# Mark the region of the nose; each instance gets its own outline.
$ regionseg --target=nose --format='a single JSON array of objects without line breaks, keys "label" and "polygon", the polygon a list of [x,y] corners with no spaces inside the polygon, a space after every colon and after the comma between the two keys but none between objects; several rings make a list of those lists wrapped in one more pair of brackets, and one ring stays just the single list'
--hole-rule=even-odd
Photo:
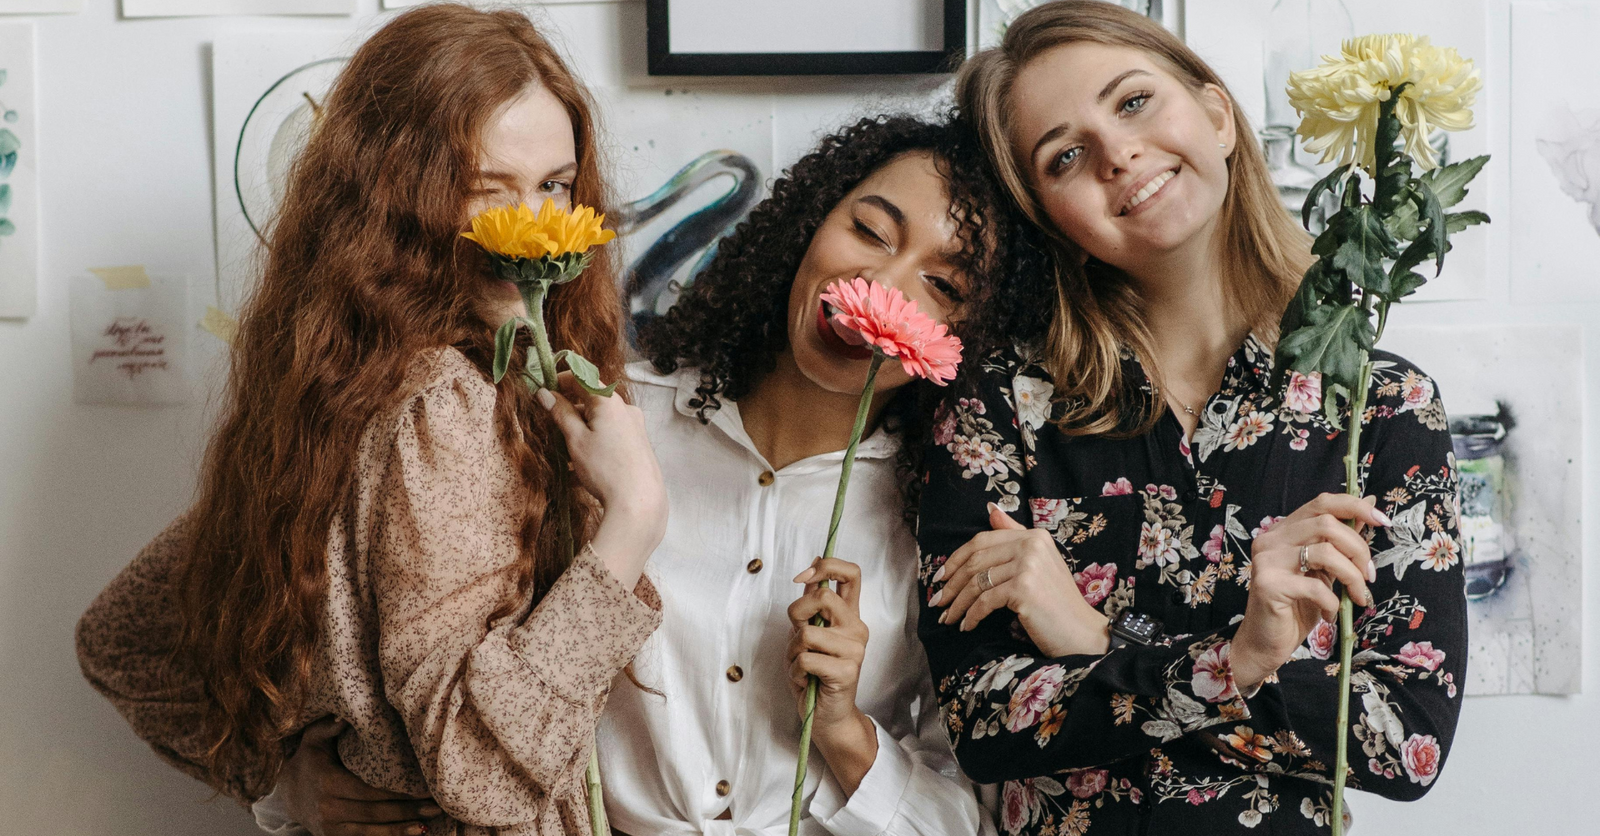
[{"label": "nose", "polygon": [[922,274],[921,266],[907,253],[887,257],[882,261],[864,268],[858,274],[869,282],[877,282],[886,286],[892,287],[913,298],[915,288],[920,285]]},{"label": "nose", "polygon": [[1127,133],[1114,130],[1105,130],[1100,133],[1097,142],[1100,160],[1099,173],[1103,180],[1113,180],[1132,169],[1135,162],[1142,152],[1142,148],[1134,137]]}]

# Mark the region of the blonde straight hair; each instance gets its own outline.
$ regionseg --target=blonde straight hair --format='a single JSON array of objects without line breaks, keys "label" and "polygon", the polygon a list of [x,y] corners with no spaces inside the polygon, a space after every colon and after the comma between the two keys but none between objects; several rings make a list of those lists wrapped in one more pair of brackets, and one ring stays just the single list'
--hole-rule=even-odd
[{"label": "blonde straight hair", "polygon": [[[962,117],[972,124],[1007,191],[1031,220],[1046,232],[1052,243],[1058,299],[1044,346],[1046,370],[1053,376],[1066,409],[1057,423],[1069,435],[1138,435],[1149,431],[1159,418],[1161,375],[1156,365],[1141,299],[1125,273],[1097,262],[1086,268],[1084,251],[1057,230],[1043,210],[1010,137],[1011,95],[1016,76],[1030,62],[1049,50],[1072,43],[1088,42],[1136,49],[1153,57],[1198,96],[1207,83],[1227,91],[1220,77],[1184,43],[1148,17],[1102,0],[1063,0],[1036,7],[1011,22],[1000,45],[977,54],[961,68],[957,82],[957,101]],[[1243,311],[1255,334],[1271,345],[1276,343],[1279,318],[1311,262],[1310,238],[1282,206],[1246,116],[1228,92],[1236,130],[1235,149],[1228,159],[1229,185],[1221,210],[1222,252],[1226,299]],[[1148,371],[1156,394],[1149,400],[1125,397],[1140,382],[1124,380],[1120,358],[1123,347],[1131,349]]]}]

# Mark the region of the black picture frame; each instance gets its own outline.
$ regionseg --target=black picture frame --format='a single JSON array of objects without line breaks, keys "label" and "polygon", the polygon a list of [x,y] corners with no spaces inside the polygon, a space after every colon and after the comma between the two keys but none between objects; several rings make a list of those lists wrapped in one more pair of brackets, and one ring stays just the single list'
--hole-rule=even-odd
[{"label": "black picture frame", "polygon": [[953,72],[965,57],[967,42],[967,0],[943,0],[943,49],[934,51],[775,53],[671,53],[668,25],[669,0],[647,0],[647,69],[650,76],[744,76],[938,74]]}]

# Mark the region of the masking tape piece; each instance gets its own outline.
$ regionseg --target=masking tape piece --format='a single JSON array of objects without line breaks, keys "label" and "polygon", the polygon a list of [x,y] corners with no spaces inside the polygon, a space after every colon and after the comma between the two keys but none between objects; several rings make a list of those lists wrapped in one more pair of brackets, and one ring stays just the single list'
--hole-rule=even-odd
[{"label": "masking tape piece", "polygon": [[207,306],[206,312],[199,324],[205,330],[230,345],[234,342],[239,326],[238,321],[226,313],[213,306]]},{"label": "masking tape piece", "polygon": [[107,290],[122,290],[147,288],[152,285],[143,265],[89,268],[89,272],[101,279]]}]

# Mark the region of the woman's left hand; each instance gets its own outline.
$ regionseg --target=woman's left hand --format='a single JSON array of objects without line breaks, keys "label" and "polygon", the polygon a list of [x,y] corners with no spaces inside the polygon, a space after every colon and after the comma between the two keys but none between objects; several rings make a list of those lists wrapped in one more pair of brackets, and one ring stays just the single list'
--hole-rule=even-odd
[{"label": "woman's left hand", "polygon": [[[794,629],[788,649],[791,683],[796,692],[798,711],[804,716],[804,696],[809,676],[815,675],[819,681],[813,719],[813,741],[846,792],[852,793],[875,759],[877,748],[876,726],[856,705],[857,688],[869,634],[859,610],[861,575],[859,565],[835,558],[819,558],[815,564],[793,580],[806,584],[805,593],[787,608]],[[820,613],[826,626],[811,625],[811,619]],[[838,583],[837,592],[826,585],[829,580]]]},{"label": "woman's left hand", "polygon": [[938,620],[945,624],[959,624],[962,631],[973,629],[994,611],[1004,608],[1014,612],[1032,641],[1048,656],[1106,653],[1109,646],[1108,618],[1085,601],[1072,572],[1046,530],[1025,528],[991,503],[989,516],[993,531],[979,533],[950,556],[933,580],[946,579],[946,584],[929,604],[948,607]]}]

